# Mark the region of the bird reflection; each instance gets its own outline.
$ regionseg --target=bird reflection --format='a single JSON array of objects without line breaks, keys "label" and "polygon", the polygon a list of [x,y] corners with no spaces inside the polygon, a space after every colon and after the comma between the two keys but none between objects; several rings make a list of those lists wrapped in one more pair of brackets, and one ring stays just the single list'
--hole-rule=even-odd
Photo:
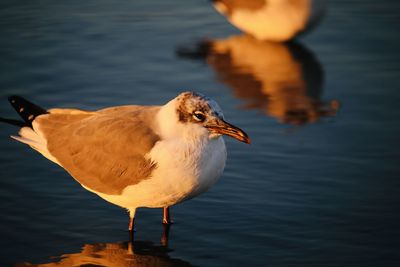
[{"label": "bird reflection", "polygon": [[292,124],[303,124],[315,122],[322,116],[334,116],[339,106],[338,101],[324,102],[320,100],[323,83],[323,70],[315,56],[302,45],[295,43],[281,43],[261,41],[247,35],[240,35],[221,40],[202,41],[193,47],[181,47],[177,49],[177,56],[194,59],[204,59],[214,70],[219,80],[230,87],[234,95],[245,102],[244,108],[260,110],[270,116],[277,118],[280,122]]},{"label": "bird reflection", "polygon": [[156,266],[167,267],[171,266],[182,267],[187,267],[192,266],[189,262],[178,259],[172,258],[168,255],[172,250],[163,245],[154,245],[153,243],[146,241],[136,241],[132,242],[110,243],[85,244],[79,253],[65,254],[57,258],[58,261],[40,264],[22,263],[14,265],[16,267],[55,267],[88,266],[130,267],[151,266]]}]

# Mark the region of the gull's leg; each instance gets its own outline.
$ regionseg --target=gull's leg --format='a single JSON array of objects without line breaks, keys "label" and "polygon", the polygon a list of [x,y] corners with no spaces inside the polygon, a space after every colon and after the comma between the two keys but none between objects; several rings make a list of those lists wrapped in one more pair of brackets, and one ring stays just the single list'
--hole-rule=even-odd
[{"label": "gull's leg", "polygon": [[130,219],[128,229],[130,231],[134,231],[134,219],[135,221],[134,217],[132,218],[131,216]]},{"label": "gull's leg", "polygon": [[172,221],[170,216],[169,207],[164,207],[163,210],[163,224],[165,224],[169,225],[173,223],[173,221]]},{"label": "gull's leg", "polygon": [[134,233],[135,229],[134,230],[135,213],[136,209],[129,209],[129,223],[128,228],[130,235],[131,240],[133,240]]}]

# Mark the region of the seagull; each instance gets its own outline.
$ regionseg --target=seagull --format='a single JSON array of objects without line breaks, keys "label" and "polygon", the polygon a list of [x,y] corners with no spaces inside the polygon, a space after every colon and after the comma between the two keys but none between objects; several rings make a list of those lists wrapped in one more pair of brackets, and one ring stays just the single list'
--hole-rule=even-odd
[{"label": "seagull", "polygon": [[19,96],[11,96],[8,100],[24,121],[4,119],[1,120],[21,127],[18,136],[10,136],[15,140],[28,145],[48,159],[65,169],[82,187],[109,202],[128,210],[130,219],[128,229],[133,233],[136,208],[140,207],[163,208],[163,223],[167,225],[172,223],[169,210],[170,206],[192,198],[208,190],[220,177],[224,169],[227,155],[226,148],[222,135],[227,135],[245,143],[251,143],[248,135],[241,129],[225,121],[223,113],[217,102],[202,94],[190,91],[181,93],[163,106],[149,106],[129,105],[112,107],[93,111],[62,108],[44,109]]},{"label": "seagull", "polygon": [[242,31],[251,35],[260,40],[267,40],[281,42],[288,41],[295,38],[299,35],[312,29],[321,19],[325,12],[324,1],[318,0],[250,0],[212,0],[213,7],[221,14],[226,17],[228,21]]}]

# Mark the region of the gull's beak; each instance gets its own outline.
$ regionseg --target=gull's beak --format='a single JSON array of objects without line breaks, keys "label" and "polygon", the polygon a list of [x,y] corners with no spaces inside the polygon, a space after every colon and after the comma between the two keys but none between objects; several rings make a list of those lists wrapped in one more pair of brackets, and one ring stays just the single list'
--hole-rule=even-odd
[{"label": "gull's beak", "polygon": [[242,130],[234,125],[230,124],[222,119],[218,118],[218,119],[213,120],[206,124],[205,126],[211,133],[225,135],[232,137],[240,141],[245,143],[250,144],[250,139],[246,133]]}]

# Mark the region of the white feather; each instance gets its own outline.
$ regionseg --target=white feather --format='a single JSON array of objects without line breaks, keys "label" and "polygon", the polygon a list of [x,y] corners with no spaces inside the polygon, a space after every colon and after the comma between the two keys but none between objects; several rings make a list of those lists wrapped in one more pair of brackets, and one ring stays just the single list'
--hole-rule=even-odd
[{"label": "white feather", "polygon": [[19,136],[12,136],[10,137],[22,143],[24,143],[28,145],[32,148],[36,150],[40,153],[45,157],[50,160],[61,166],[62,165],[58,162],[56,158],[51,155],[47,148],[47,142],[46,140],[40,132],[33,129],[29,127],[22,127],[19,132]]}]

